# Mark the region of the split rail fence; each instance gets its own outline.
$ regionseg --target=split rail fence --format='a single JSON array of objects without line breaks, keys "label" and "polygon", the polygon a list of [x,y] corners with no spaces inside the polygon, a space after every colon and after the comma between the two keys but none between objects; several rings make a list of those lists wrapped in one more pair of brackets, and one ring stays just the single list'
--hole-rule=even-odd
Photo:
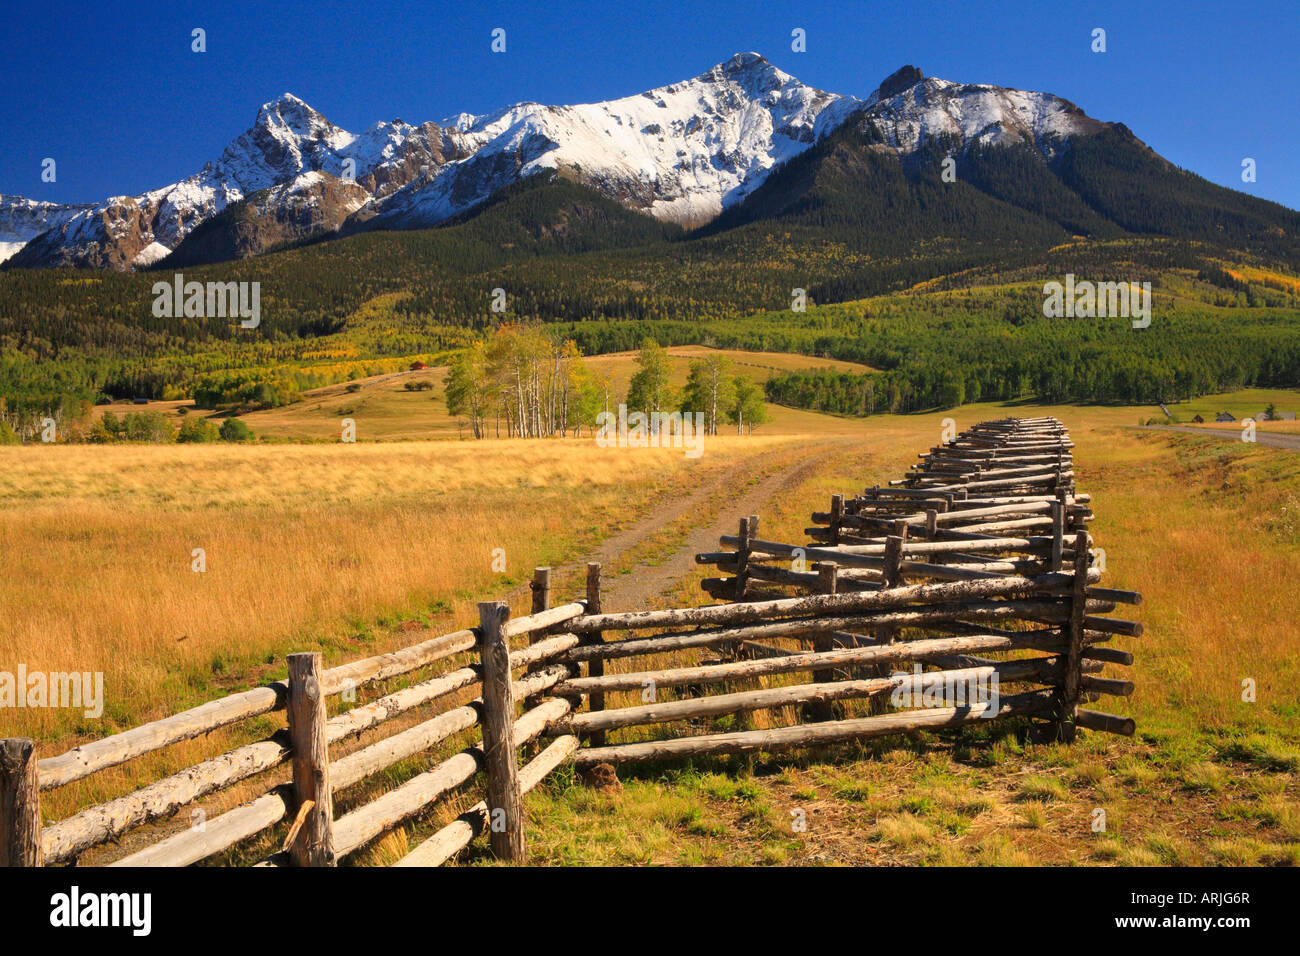
[{"label": "split rail fence", "polygon": [[[1140,636],[1141,624],[1104,616],[1121,604],[1140,604],[1138,593],[1101,587],[1088,531],[1089,497],[1076,493],[1069,436],[1055,419],[1010,419],[979,424],[927,452],[904,478],[848,498],[836,495],[799,544],[762,539],[754,516],[720,542],[732,550],[696,556],[730,576],[704,580],[706,591],[728,604],[602,614],[599,564],[588,565],[586,599],[551,607],[549,568],[534,572],[531,614],[514,619],[502,602],[481,603],[479,627],[442,635],[390,653],[323,670],[319,653],[289,655],[288,678],[44,758],[29,738],[0,740],[0,865],[33,866],[105,861],[112,866],[180,866],[210,860],[273,831],[277,841],[258,866],[331,866],[482,779],[484,798],[410,850],[398,866],[440,865],[485,833],[494,856],[517,862],[526,858],[523,796],[559,767],[782,751],[1014,717],[1040,719],[1059,739],[1072,740],[1077,728],[1131,735],[1133,720],[1081,707],[1103,695],[1128,695],[1133,684],[1100,673],[1107,664],[1131,665],[1131,653],[1107,646],[1116,635]],[[283,729],[53,823],[42,823],[40,795],[179,743],[277,712],[287,717]],[[461,741],[467,746],[354,809],[336,815],[335,798],[397,765]],[[153,839],[151,826],[214,794],[254,782],[264,780],[256,797],[189,828]],[[327,699],[355,700],[358,688],[414,677],[414,683],[328,717]],[[749,726],[758,712],[768,714],[767,728]]]}]

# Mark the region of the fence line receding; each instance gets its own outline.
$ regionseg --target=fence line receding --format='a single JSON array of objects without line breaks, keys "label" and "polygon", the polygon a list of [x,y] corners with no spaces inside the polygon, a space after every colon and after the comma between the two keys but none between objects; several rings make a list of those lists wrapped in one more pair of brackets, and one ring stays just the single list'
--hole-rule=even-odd
[{"label": "fence line receding", "polygon": [[[0,865],[31,866],[103,861],[112,866],[177,866],[203,862],[273,830],[277,841],[258,866],[330,866],[481,781],[484,797],[404,854],[399,866],[441,865],[482,834],[500,859],[526,859],[523,797],[559,766],[627,763],[790,750],[1018,717],[1067,742],[1081,729],[1132,735],[1133,720],[1081,706],[1134,690],[1130,681],[1101,674],[1106,665],[1130,665],[1131,653],[1108,646],[1115,636],[1140,636],[1141,624],[1107,616],[1119,604],[1141,604],[1139,593],[1104,587],[1090,534],[1090,496],[1076,492],[1071,440],[1053,417],[984,421],[924,453],[904,477],[851,496],[835,495],[797,543],[766,539],[753,515],[696,561],[722,572],[701,584],[721,604],[602,614],[599,564],[589,565],[584,599],[552,608],[549,568],[536,570],[529,615],[513,618],[504,602],[481,603],[479,627],[434,637],[400,650],[324,669],[319,654],[290,655],[289,677],[44,758],[27,738],[0,740]],[[41,821],[40,794],[190,739],[283,711],[285,727],[53,823]],[[179,831],[165,823],[189,806],[234,787],[252,788],[253,798]],[[357,806],[354,788],[414,757],[433,764]],[[360,688],[414,681],[328,717],[330,698],[355,701]]]}]

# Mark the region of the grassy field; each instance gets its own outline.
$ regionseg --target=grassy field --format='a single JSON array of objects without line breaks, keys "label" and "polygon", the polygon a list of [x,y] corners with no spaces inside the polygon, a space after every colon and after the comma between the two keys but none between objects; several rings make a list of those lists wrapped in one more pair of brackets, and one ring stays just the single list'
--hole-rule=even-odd
[{"label": "grassy field", "polygon": [[[473,620],[474,601],[516,593],[534,564],[561,568],[556,596],[579,593],[578,564],[598,546],[644,521],[654,532],[631,537],[613,573],[653,568],[681,549],[690,528],[713,517],[690,508],[657,522],[666,507],[711,481],[754,487],[786,475],[759,514],[773,537],[796,537],[829,495],[894,478],[938,439],[944,417],[962,426],[1003,415],[1057,415],[1073,432],[1080,487],[1093,494],[1094,536],[1107,553],[1106,584],[1143,591],[1145,637],[1115,641],[1136,654],[1134,697],[1102,705],[1137,718],[1140,734],[1129,740],[1086,733],[1074,748],[1028,744],[1015,735],[965,734],[953,745],[931,736],[785,760],[642,768],[617,793],[591,790],[563,772],[528,800],[534,861],[554,863],[1300,863],[1300,659],[1296,623],[1300,618],[1300,456],[1284,450],[1132,428],[1158,408],[983,405],[927,415],[850,420],[797,412],[750,437],[712,439],[697,462],[676,451],[599,449],[589,440],[0,448],[0,567],[23,567],[0,593],[0,659],[39,669],[104,670],[108,692],[105,721],[92,723],[67,710],[25,710],[6,715],[6,732],[35,734],[48,753],[283,674],[285,652],[321,648],[332,662],[389,649]],[[49,796],[46,817],[137,787],[141,777],[191,763],[238,738],[221,732]],[[454,803],[357,855],[357,862],[386,862],[457,809]],[[1297,393],[1246,392],[1204,399],[1207,408],[1295,407]],[[698,572],[691,571],[663,601],[699,603]],[[812,440],[829,451],[807,475],[792,470]],[[419,763],[407,761],[375,785],[397,781]],[[505,548],[507,573],[490,569],[494,548]],[[1257,703],[1242,702],[1242,680],[1257,683]],[[391,400],[433,401],[395,386]],[[195,547],[206,552],[207,572],[191,570]],[[793,810],[806,812],[807,832],[791,830]],[[1096,808],[1106,810],[1106,831],[1089,828]]]}]

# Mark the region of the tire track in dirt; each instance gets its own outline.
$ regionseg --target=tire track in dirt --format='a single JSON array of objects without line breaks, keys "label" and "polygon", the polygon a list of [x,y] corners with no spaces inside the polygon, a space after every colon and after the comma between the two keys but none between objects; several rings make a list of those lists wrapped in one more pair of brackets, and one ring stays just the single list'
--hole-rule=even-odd
[{"label": "tire track in dirt", "polygon": [[851,438],[798,445],[783,456],[778,466],[755,484],[746,484],[737,492],[727,490],[736,487],[735,478],[745,479],[752,466],[746,461],[706,488],[699,489],[685,500],[649,516],[627,532],[607,540],[592,559],[606,564],[633,549],[659,529],[695,510],[700,516],[683,543],[671,556],[655,565],[640,565],[633,574],[610,576],[602,581],[602,606],[606,612],[646,608],[694,571],[696,553],[718,549],[720,534],[735,533],[740,516],[763,513],[765,506],[782,493],[797,487],[810,477],[822,461],[842,451],[852,443]]}]

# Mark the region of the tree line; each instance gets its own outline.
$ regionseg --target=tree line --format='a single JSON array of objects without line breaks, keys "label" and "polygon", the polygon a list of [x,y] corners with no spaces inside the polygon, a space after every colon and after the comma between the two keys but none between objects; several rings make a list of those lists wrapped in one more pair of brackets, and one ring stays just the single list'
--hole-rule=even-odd
[{"label": "tree line", "polygon": [[[574,339],[557,336],[554,329],[540,324],[503,324],[481,341],[455,354],[450,363],[444,389],[448,410],[474,438],[578,436],[596,430],[602,414],[613,414],[619,401],[612,380],[581,361],[583,352]],[[742,435],[768,420],[761,388],[748,377],[735,373],[727,357],[713,354],[691,361],[685,387],[675,387],[668,351],[653,338],[645,337],[635,360],[636,370],[621,401],[628,411],[640,411],[649,416],[662,412],[703,413],[706,434],[717,435],[720,422],[732,425]]]}]

